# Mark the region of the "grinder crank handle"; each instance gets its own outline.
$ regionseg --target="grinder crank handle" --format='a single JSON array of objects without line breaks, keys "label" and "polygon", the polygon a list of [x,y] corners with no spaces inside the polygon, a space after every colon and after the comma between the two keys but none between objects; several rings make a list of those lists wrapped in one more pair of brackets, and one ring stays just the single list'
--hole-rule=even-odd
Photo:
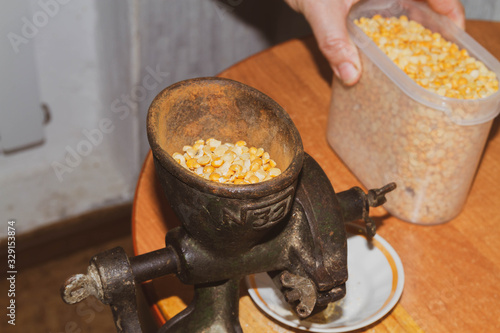
[{"label": "grinder crank handle", "polygon": [[177,254],[169,247],[134,257],[129,258],[121,246],[98,254],[91,259],[86,274],[76,274],[67,279],[61,290],[61,298],[68,304],[74,304],[82,301],[92,294],[103,303],[110,304],[118,333],[141,333],[142,331],[139,319],[136,298],[136,284],[168,274],[177,273]]},{"label": "grinder crank handle", "polygon": [[343,210],[344,220],[346,223],[357,220],[363,219],[365,223],[367,236],[369,239],[373,238],[376,233],[376,225],[372,218],[369,215],[369,207],[377,207],[383,204],[387,201],[385,195],[397,188],[396,182],[392,182],[378,189],[370,189],[366,195],[360,187],[354,187],[346,191],[338,193],[339,202]]},{"label": "grinder crank handle", "polygon": [[[392,191],[397,187],[396,183],[392,182],[378,189],[370,189],[366,195],[368,202],[369,207],[377,207],[384,204],[387,200],[384,195]],[[369,215],[369,210],[366,210],[363,214],[363,219],[365,223],[367,231],[368,238],[373,238],[376,233],[376,226],[374,221]]]},{"label": "grinder crank handle", "polygon": [[397,186],[395,182],[392,182],[378,189],[370,189],[367,194],[367,199],[370,207],[377,207],[387,202],[385,195],[390,192],[394,190]]}]

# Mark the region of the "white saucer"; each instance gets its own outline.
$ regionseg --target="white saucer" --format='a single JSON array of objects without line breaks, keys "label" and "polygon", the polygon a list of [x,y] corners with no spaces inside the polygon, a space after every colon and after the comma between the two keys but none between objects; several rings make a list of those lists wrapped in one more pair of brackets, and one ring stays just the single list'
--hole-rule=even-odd
[{"label": "white saucer", "polygon": [[276,320],[289,326],[311,332],[346,332],[354,330],[370,325],[383,317],[396,305],[403,291],[404,279],[404,272],[400,258],[388,242],[376,235],[371,243],[363,236],[349,234],[347,243],[348,249],[348,266],[349,278],[346,284],[346,294],[345,298],[329,305],[327,318],[323,315],[319,314],[305,320],[300,320],[275,286],[267,273],[252,274],[246,277],[248,291],[253,301],[265,312]]}]

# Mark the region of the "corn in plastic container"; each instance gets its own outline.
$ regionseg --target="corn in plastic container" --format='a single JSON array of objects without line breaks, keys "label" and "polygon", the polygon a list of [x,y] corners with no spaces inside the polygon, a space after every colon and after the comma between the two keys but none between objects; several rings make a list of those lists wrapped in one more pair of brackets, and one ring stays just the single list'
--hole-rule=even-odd
[{"label": "corn in plastic container", "polygon": [[346,87],[334,78],[327,132],[328,141],[338,155],[366,188],[376,188],[393,181],[397,183],[398,187],[384,206],[392,215],[410,222],[427,225],[447,222],[459,214],[464,205],[483,151],[493,119],[499,114],[500,91],[484,98],[472,99],[458,99],[441,96],[418,85],[386,55],[376,45],[353,21],[363,17],[370,18],[377,14],[389,18],[404,15],[434,32],[438,32],[447,40],[456,44],[485,65],[499,77],[500,63],[472,38],[445,17],[434,13],[425,3],[403,0],[371,0],[358,3],[350,12],[347,22],[350,36],[358,47],[363,67],[363,73],[359,82],[352,87]]}]

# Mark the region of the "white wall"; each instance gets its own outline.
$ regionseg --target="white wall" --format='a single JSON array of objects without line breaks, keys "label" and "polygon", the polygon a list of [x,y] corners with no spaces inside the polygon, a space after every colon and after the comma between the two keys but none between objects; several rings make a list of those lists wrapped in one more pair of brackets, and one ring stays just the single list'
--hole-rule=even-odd
[{"label": "white wall", "polygon": [[461,0],[465,8],[466,12],[466,17],[469,19],[475,19],[496,21],[500,21],[500,3],[496,0]]},{"label": "white wall", "polygon": [[283,1],[255,0],[169,0],[149,0],[147,1],[138,1],[138,31],[140,38],[140,48],[141,76],[145,74],[145,66],[158,67],[170,73],[163,86],[151,91],[147,98],[139,104],[140,116],[140,145],[141,155],[145,155],[149,148],[146,135],[146,114],[151,101],[161,89],[175,82],[193,77],[212,76],[243,59],[281,41],[310,33],[308,25],[302,16],[292,11]]},{"label": "white wall", "polygon": [[[19,52],[23,52],[23,45],[35,45],[36,73],[40,90],[40,102],[46,103],[50,110],[50,120],[44,128],[44,142],[36,147],[7,154],[0,154],[0,215],[2,219],[17,219],[17,232],[22,233],[53,222],[98,208],[131,200],[134,191],[135,181],[140,165],[137,146],[137,112],[122,120],[112,110],[112,101],[131,91],[131,61],[132,39],[129,32],[130,13],[128,1],[107,1],[103,5],[99,1],[71,0],[37,1],[26,1],[32,10],[25,15],[16,18],[8,30],[22,36],[25,19],[33,23],[33,15],[47,14],[48,24],[38,27],[38,32],[24,44],[19,45]],[[5,236],[6,228],[0,228],[0,236]],[[49,12],[43,3],[52,3]],[[8,109],[15,112],[16,105],[10,105]],[[1,9],[8,11],[8,3]],[[2,52],[14,52],[6,49]],[[2,76],[0,80],[9,80]]]}]

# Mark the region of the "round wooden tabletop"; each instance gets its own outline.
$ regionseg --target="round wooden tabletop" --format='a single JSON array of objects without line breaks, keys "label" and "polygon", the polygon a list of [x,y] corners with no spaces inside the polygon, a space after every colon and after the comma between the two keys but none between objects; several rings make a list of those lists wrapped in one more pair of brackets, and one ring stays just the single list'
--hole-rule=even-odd
[{"label": "round wooden tabletop", "polygon": [[[404,222],[390,215],[381,207],[374,209],[371,214],[380,220],[378,233],[392,245],[401,257],[405,270],[406,282],[401,300],[392,311],[381,320],[363,330],[374,332],[443,332],[500,331],[500,309],[498,305],[500,294],[500,205],[500,148],[499,119],[493,125],[478,172],[465,207],[461,214],[451,222],[438,226],[426,227]],[[326,128],[331,92],[332,73],[312,37],[299,40],[292,40],[266,50],[243,61],[222,72],[219,76],[236,80],[254,87],[273,98],[289,113],[302,137],[304,148],[322,166],[337,192],[361,185],[329,146],[326,139]],[[133,215],[133,235],[135,254],[141,254],[164,247],[164,237],[168,230],[178,225],[177,219],[168,205],[156,178],[151,152],[146,159],[137,187]],[[145,283],[144,289],[159,322],[163,323],[183,309],[192,297],[191,287],[182,285],[173,275]],[[300,332],[277,322],[257,308],[242,285],[240,303],[240,321],[245,332]],[[498,58],[500,54],[500,23],[469,21],[466,28],[472,36]]]}]

